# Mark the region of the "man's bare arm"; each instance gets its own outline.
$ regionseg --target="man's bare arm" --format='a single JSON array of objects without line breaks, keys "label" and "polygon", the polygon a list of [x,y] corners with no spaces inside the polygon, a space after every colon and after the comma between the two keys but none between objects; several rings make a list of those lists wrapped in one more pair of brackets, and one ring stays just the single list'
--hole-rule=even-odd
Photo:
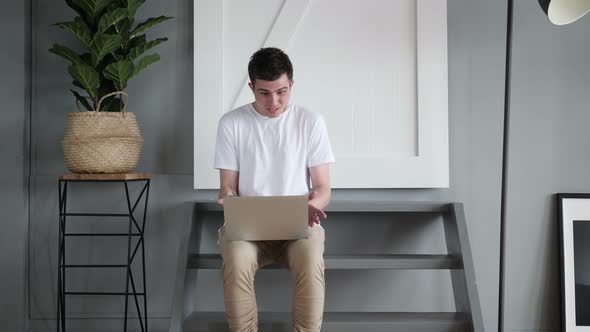
[{"label": "man's bare arm", "polygon": [[329,164],[323,164],[313,167],[309,168],[310,175],[313,191],[317,193],[314,198],[309,201],[316,207],[323,210],[329,203],[331,198],[331,190],[330,181]]},{"label": "man's bare arm", "polygon": [[319,219],[324,219],[328,217],[323,210],[329,203],[331,198],[331,192],[329,168],[329,164],[323,164],[309,168],[309,170],[313,191],[310,195],[308,204],[309,216],[309,223],[312,227],[314,223],[320,224]]},{"label": "man's bare arm", "polygon": [[237,171],[221,169],[220,172],[220,188],[218,196],[218,203],[223,206],[223,199],[228,196],[237,195],[238,193],[238,186],[239,172]]}]

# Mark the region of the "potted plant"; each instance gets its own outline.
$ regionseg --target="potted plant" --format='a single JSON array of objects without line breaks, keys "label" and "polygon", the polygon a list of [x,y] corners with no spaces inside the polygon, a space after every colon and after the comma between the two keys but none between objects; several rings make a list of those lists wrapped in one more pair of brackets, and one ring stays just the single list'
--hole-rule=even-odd
[{"label": "potted plant", "polygon": [[150,65],[159,60],[160,56],[156,53],[143,55],[149,50],[168,39],[158,38],[148,41],[145,34],[148,29],[171,18],[167,16],[152,17],[140,23],[135,23],[135,13],[146,0],[64,0],[77,14],[73,21],[56,23],[56,25],[70,32],[79,40],[84,51],[79,53],[64,45],[54,44],[49,51],[70,61],[68,71],[73,79],[72,83],[77,89],[71,89],[79,112],[69,113],[63,144],[65,161],[68,169],[76,173],[125,173],[137,167],[143,141],[133,113],[126,111],[128,95],[124,92],[129,81]]}]

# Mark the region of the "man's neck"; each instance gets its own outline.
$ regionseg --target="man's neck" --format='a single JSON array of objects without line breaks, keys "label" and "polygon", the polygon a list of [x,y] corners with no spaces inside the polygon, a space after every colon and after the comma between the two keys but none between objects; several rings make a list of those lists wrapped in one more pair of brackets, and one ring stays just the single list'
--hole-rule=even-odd
[{"label": "man's neck", "polygon": [[[269,117],[260,111],[255,103],[256,102],[252,102],[251,104],[255,111],[260,115],[264,117]],[[277,116],[277,117],[281,115],[285,112],[289,105],[288,103]]]}]

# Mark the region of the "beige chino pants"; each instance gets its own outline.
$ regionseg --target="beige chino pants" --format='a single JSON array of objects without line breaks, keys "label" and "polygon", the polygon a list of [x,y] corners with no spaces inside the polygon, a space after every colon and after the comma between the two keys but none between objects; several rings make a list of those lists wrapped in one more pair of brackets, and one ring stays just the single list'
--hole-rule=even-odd
[{"label": "beige chino pants", "polygon": [[281,241],[232,241],[224,240],[224,228],[219,231],[219,243],[223,259],[222,271],[224,292],[224,300],[230,332],[258,332],[258,319],[254,285],[254,280],[257,269],[274,262],[285,263],[293,274],[294,279],[292,311],[293,332],[320,332],[323,315],[325,290],[323,253],[324,249],[325,233],[322,227],[317,225],[309,228],[309,238],[301,240]]}]

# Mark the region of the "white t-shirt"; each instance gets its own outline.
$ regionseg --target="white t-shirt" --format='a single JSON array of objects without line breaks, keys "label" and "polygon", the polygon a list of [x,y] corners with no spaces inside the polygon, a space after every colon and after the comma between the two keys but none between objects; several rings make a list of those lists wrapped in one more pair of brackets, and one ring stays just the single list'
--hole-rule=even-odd
[{"label": "white t-shirt", "polygon": [[291,103],[282,114],[275,118],[266,117],[258,113],[251,104],[244,105],[223,115],[219,122],[215,150],[214,168],[239,171],[238,195],[243,196],[298,195],[307,194],[310,188],[308,167],[335,162],[329,139],[326,126],[322,116]]}]

